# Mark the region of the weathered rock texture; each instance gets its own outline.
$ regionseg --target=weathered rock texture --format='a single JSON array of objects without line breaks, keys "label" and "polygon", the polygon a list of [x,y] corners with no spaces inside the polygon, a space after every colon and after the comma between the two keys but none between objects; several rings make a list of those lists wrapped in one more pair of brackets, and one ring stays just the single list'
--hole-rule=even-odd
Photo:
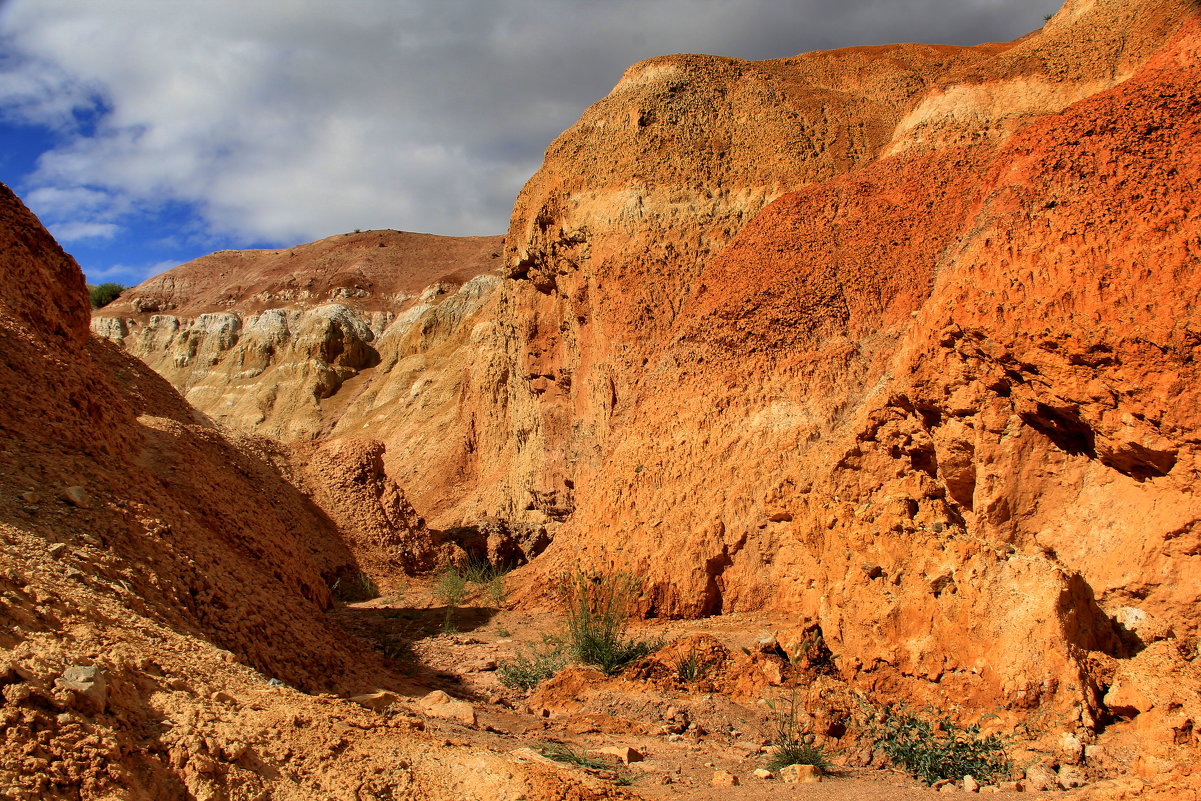
[{"label": "weathered rock texture", "polygon": [[[1168,700],[1141,702],[1166,714],[1143,732],[1144,769],[1157,771],[1156,755],[1198,753],[1190,722],[1201,709],[1196,673],[1200,503],[1196,488],[1201,221],[1196,210],[1201,144],[1197,19],[1181,4],[1141,4],[1157,32],[1185,24],[1163,48],[1092,65],[1093,79],[1115,86],[1032,118],[1009,117],[999,134],[964,139],[898,122],[887,158],[781,197],[762,211],[713,259],[644,259],[630,285],[616,253],[620,234],[596,221],[615,203],[591,207],[587,234],[570,257],[555,257],[582,226],[568,211],[547,211],[563,175],[586,174],[576,160],[550,163],[525,191],[513,224],[531,245],[510,233],[511,262],[537,285],[552,276],[544,313],[561,307],[566,326],[582,317],[568,286],[598,300],[585,319],[608,335],[563,354],[620,374],[601,458],[574,473],[576,511],[542,562],[546,574],[573,562],[630,567],[648,578],[647,613],[674,616],[773,607],[819,623],[845,677],[887,696],[1039,713],[1044,725],[1094,731],[1116,715],[1104,702],[1115,672],[1131,670],[1153,650],[1185,675]],[[1130,4],[1069,5],[1046,30],[1007,49],[974,50],[973,91],[932,90],[947,96],[978,97],[1061,42],[1093,42]],[[681,293],[670,324],[638,315],[638,294],[676,266],[696,276]],[[961,106],[948,116],[951,129],[968,113]],[[1149,31],[1137,20],[1121,30]]]},{"label": "weathered rock texture", "polygon": [[[137,286],[94,315],[92,330],[138,356],[175,385],[191,404],[221,423],[285,441],[344,436],[380,439],[386,472],[409,488],[416,505],[437,527],[479,522],[478,504],[459,510],[468,488],[494,481],[500,471],[493,462],[482,465],[476,451],[477,427],[490,442],[506,443],[510,428],[504,415],[506,380],[518,338],[498,321],[495,300],[501,252],[501,237],[455,238],[387,231],[373,231],[332,237],[312,244],[279,251],[220,252],[191,262]],[[474,415],[462,399],[482,395],[501,416]]]},{"label": "weathered rock texture", "polygon": [[[819,625],[843,676],[882,697],[946,703],[950,698],[970,714],[1000,709],[1058,733],[1139,728],[1138,753],[1145,773],[1196,757],[1199,97],[1197,5],[1187,0],[1071,0],[1041,31],[1012,43],[962,49],[921,44],[807,54],[782,61],[670,56],[634,65],[615,89],[548,148],[546,163],[520,194],[504,247],[505,278],[440,330],[435,322],[403,329],[406,344],[326,397],[319,416],[281,414],[272,434],[367,434],[387,443],[387,471],[413,498],[415,507],[441,528],[491,518],[531,527],[560,525],[552,549],[531,568],[530,588],[572,563],[630,568],[648,578],[645,612],[666,617],[770,607]],[[1164,689],[1139,696],[1115,691],[1150,674],[1169,676]],[[271,384],[250,374],[257,397]],[[426,326],[448,333],[430,344]]]},{"label": "weathered rock texture", "polygon": [[[406,685],[377,656],[328,620],[329,580],[357,564],[355,550],[377,560],[388,557],[391,540],[418,537],[421,527],[393,487],[378,481],[378,444],[346,443],[306,456],[307,474],[323,476],[318,501],[329,504],[329,515],[283,478],[272,460],[284,457],[278,446],[250,436],[226,436],[144,365],[88,332],[87,299],[80,270],[6,187],[0,185],[0,503],[0,795],[13,800],[67,799],[469,797],[465,784],[496,788],[497,797],[591,797],[553,776],[474,749],[448,749],[403,718],[385,718],[332,696]],[[379,542],[347,536],[333,523],[349,505],[374,488],[380,488],[379,507],[392,526]],[[356,511],[366,533],[375,536],[379,524],[370,509]]]}]

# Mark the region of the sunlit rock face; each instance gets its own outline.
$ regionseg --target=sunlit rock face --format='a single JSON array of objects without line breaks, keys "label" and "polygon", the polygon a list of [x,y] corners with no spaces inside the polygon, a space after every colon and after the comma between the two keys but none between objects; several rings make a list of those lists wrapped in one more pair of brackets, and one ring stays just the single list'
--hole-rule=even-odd
[{"label": "sunlit rock face", "polygon": [[[967,711],[1038,717],[1049,727],[1092,729],[1136,709],[1148,762],[1198,744],[1164,708],[1201,715],[1191,664],[1197,633],[1197,402],[1198,130],[1196,5],[1180,0],[1078,1],[1021,41],[968,48],[914,45],[846,49],[760,63],[687,54],[643,61],[548,148],[545,163],[518,196],[508,236],[456,257],[473,266],[452,280],[358,297],[376,277],[309,288],[307,267],[260,304],[245,293],[211,291],[185,314],[141,288],[93,324],[151,362],[209,414],[286,440],[365,435],[385,442],[384,467],[436,529],[494,520],[555,535],[553,545],[531,568],[531,588],[571,564],[631,568],[648,579],[644,613],[679,617],[768,608],[820,626],[844,677],[887,698],[954,699]],[[1155,672],[1180,678],[1160,691],[1122,695]]]}]

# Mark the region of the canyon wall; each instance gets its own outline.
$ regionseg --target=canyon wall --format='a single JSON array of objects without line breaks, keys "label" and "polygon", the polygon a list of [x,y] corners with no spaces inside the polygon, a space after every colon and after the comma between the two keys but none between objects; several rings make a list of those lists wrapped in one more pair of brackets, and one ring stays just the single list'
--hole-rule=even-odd
[{"label": "canyon wall", "polygon": [[[575,513],[533,569],[546,578],[573,564],[631,569],[648,579],[647,615],[688,616],[767,608],[796,615],[798,632],[818,623],[844,677],[883,696],[1041,720],[1050,729],[1089,732],[1135,719],[1148,773],[1200,747],[1192,723],[1201,709],[1197,664],[1198,536],[1197,306],[1201,287],[1201,223],[1195,205],[1201,156],[1197,17],[1180,7],[1159,21],[1180,30],[1139,66],[1112,70],[1113,86],[990,136],[922,135],[903,121],[881,160],[782,196],[757,214],[720,253],[704,262],[663,334],[616,302],[608,314],[610,343],[627,342],[638,360],[610,410],[611,434],[596,465],[576,473]],[[1045,36],[1094,41],[1071,25],[1093,25],[1120,5],[1098,3],[996,55],[978,73],[1027,64]],[[624,273],[596,262],[599,245],[558,272],[605,285]],[[1134,692],[1134,676],[1165,675],[1157,689]],[[988,96],[942,87],[942,96]],[[961,106],[948,116],[952,127],[967,114]]]},{"label": "canyon wall", "polygon": [[[261,437],[224,432],[185,402],[163,379],[137,360],[88,333],[88,299],[80,269],[5,186],[0,185],[0,536],[0,790],[6,799],[322,798],[405,797],[459,799],[481,795],[462,784],[470,780],[496,794],[536,798],[593,797],[570,782],[490,752],[446,747],[446,740],[423,734],[420,720],[380,715],[337,697],[389,688],[403,693],[413,682],[390,672],[382,658],[328,619],[331,583],[364,567],[397,558],[400,542],[406,559],[437,548],[400,492],[380,475],[378,443],[351,440],[294,452]],[[291,470],[322,485],[316,502],[284,479]]]},{"label": "canyon wall", "polygon": [[[1144,734],[1146,771],[1198,749],[1197,600],[1196,387],[1198,256],[1197,5],[1185,0],[1072,0],[1043,29],[1012,43],[962,47],[903,45],[830,51],[759,63],[686,54],[643,61],[548,148],[544,164],[519,195],[500,261],[460,256],[476,276],[410,308],[358,305],[348,291],[279,304],[229,295],[241,329],[226,336],[222,318],[177,313],[179,330],[203,330],[205,346],[193,350],[163,322],[131,328],[145,284],[92,324],[167,374],[205,412],[285,440],[367,435],[385,443],[382,465],[437,529],[495,521],[555,534],[550,550],[527,570],[528,599],[570,564],[632,569],[647,578],[646,615],[691,616],[760,609],[795,614],[798,629],[818,623],[845,678],[886,698],[956,699],[965,714],[996,710],[1063,732],[1127,726]],[[291,337],[284,343],[256,338],[261,325]],[[1152,692],[1136,676],[1174,676]]]}]

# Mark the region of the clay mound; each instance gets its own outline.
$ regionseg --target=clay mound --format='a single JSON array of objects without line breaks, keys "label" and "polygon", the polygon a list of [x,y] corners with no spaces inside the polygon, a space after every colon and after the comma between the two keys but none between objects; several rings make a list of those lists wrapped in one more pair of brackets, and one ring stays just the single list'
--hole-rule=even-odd
[{"label": "clay mound", "polygon": [[[450,748],[420,732],[421,720],[400,716],[385,717],[335,697],[408,685],[324,614],[331,604],[329,580],[359,566],[347,543],[369,555],[376,544],[347,538],[316,503],[286,482],[271,461],[278,447],[250,437],[228,438],[149,369],[84,330],[87,300],[79,270],[5,187],[0,187],[0,298],[0,394],[0,634],[0,788],[7,799],[343,797],[347,785],[377,797],[462,798],[462,776],[531,798],[593,797],[554,775],[488,752]],[[358,450],[373,454],[372,446],[352,445],[347,453],[331,448],[313,469],[333,475],[358,471]],[[399,496],[388,497],[393,526],[416,525],[415,516]],[[322,499],[345,506],[333,480]]]},{"label": "clay mound", "polygon": [[425,288],[439,284],[455,288],[498,267],[503,237],[448,237],[383,229],[332,236],[315,242],[281,250],[220,251],[183,264],[126,291],[119,299],[105,308],[105,316],[127,316],[144,323],[144,315],[167,312],[185,318],[235,309],[244,314],[280,307],[308,307],[336,301],[366,312],[386,310],[399,311],[411,305]]}]

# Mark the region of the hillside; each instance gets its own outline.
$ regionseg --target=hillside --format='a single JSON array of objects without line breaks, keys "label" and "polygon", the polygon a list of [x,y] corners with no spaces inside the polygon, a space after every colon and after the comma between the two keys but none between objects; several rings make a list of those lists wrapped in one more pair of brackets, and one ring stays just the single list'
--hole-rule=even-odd
[{"label": "hillside", "polygon": [[[519,195],[498,265],[463,249],[459,283],[398,302],[371,289],[385,262],[362,267],[358,301],[327,283],[312,297],[213,288],[187,298],[168,316],[137,318],[186,265],[129,293],[128,305],[97,313],[92,327],[157,367],[205,414],[286,441],[366,436],[383,442],[382,467],[434,529],[498,527],[553,543],[520,574],[525,605],[543,602],[555,576],[570,565],[631,570],[646,579],[641,614],[655,620],[765,613],[786,621],[780,642],[820,632],[846,685],[881,700],[935,705],[964,720],[995,712],[1008,728],[1022,726],[1049,753],[1065,738],[1093,750],[1096,776],[1129,770],[1149,779],[1201,761],[1198,637],[1198,378],[1201,224],[1196,209],[1201,159],[1201,20],[1188,0],[1071,0],[1042,29],[1014,42],[966,48],[913,44],[819,52],[762,63],[684,54],[641,62],[548,148],[543,166]],[[209,257],[240,268],[220,285],[267,286],[254,277],[296,257],[275,253]],[[294,285],[322,272],[299,261]]]},{"label": "hillside", "polygon": [[[385,784],[423,798],[462,799],[461,778],[469,774],[530,797],[561,798],[571,785],[479,750],[446,748],[444,740],[421,733],[421,719],[383,716],[341,698],[383,689],[413,693],[413,682],[331,619],[331,586],[369,565],[389,565],[394,556],[444,555],[393,484],[360,473],[374,446],[320,448],[296,464],[282,447],[264,439],[224,432],[195,410],[149,368],[88,332],[88,302],[81,271],[6,187],[0,186],[0,416],[0,721],[0,790],[6,799],[347,798],[345,786],[371,788],[404,764],[405,776]],[[284,478],[292,471],[323,476],[325,510]],[[344,530],[335,523],[352,503],[356,519]],[[385,499],[374,511],[363,495]]]}]

